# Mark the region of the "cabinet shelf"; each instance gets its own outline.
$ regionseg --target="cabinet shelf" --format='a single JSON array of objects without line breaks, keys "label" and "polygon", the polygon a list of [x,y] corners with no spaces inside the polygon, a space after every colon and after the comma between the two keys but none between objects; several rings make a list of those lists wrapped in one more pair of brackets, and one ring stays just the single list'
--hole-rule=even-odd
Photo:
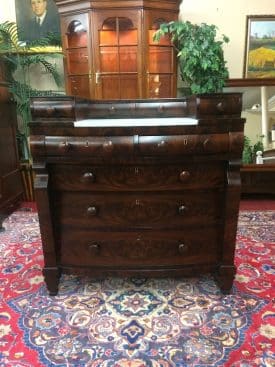
[{"label": "cabinet shelf", "polygon": [[228,79],[226,82],[226,87],[240,87],[267,86],[275,86],[275,79],[273,78],[264,78],[266,79],[260,78],[246,78],[248,79],[242,78],[231,78],[233,79]]},{"label": "cabinet shelf", "polygon": [[69,47],[65,48],[65,51],[73,50],[86,49],[87,49],[87,46],[77,46],[73,47]]}]

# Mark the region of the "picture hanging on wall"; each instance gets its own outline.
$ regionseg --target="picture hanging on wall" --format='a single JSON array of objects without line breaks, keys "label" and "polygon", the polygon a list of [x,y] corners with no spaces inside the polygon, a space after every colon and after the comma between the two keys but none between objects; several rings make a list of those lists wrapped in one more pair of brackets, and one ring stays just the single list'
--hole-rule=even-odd
[{"label": "picture hanging on wall", "polygon": [[53,43],[55,43],[56,39],[60,39],[60,21],[58,12],[56,4],[53,0],[15,0],[16,16],[16,20],[18,32],[18,40],[21,42],[34,42],[42,38],[48,37],[49,40],[53,39]]},{"label": "picture hanging on wall", "polygon": [[245,44],[244,67],[244,78],[275,78],[275,15],[248,15],[246,19],[246,37]]}]

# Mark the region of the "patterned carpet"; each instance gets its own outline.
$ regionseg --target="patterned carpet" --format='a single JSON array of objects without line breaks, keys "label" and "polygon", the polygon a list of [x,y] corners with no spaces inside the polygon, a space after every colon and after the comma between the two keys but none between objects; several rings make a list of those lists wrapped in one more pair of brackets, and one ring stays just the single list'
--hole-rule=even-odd
[{"label": "patterned carpet", "polygon": [[231,367],[275,367],[274,339],[275,335],[274,308],[271,298],[275,288],[274,279],[275,211],[244,211],[240,212],[236,256],[237,274],[232,294],[223,296],[211,277],[184,279],[124,279],[120,278],[92,279],[63,276],[60,283],[60,290],[57,297],[48,297],[41,274],[43,260],[37,214],[24,208],[13,213],[5,222],[6,231],[0,233],[0,367],[37,367],[48,366],[71,367],[204,367],[222,366]]}]

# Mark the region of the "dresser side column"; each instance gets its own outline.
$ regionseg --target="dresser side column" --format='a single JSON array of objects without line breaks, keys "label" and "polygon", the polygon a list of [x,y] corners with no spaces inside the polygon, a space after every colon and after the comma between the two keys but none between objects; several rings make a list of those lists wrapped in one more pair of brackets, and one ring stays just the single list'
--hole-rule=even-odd
[{"label": "dresser side column", "polygon": [[239,205],[241,188],[240,169],[240,160],[233,160],[228,162],[227,173],[227,183],[225,192],[224,209],[224,226],[221,250],[221,261],[218,267],[216,277],[220,287],[223,292],[226,293],[230,292],[232,287],[236,270],[234,263],[234,259],[236,240],[237,227],[238,223]]},{"label": "dresser side column", "polygon": [[58,286],[60,275],[60,270],[57,263],[57,257],[55,241],[53,229],[51,209],[50,210],[49,189],[49,176],[45,169],[43,174],[38,167],[35,168],[36,177],[35,175],[34,185],[35,195],[38,211],[40,228],[43,248],[44,258],[44,264],[43,273],[48,290],[50,295],[56,295],[58,291]]}]

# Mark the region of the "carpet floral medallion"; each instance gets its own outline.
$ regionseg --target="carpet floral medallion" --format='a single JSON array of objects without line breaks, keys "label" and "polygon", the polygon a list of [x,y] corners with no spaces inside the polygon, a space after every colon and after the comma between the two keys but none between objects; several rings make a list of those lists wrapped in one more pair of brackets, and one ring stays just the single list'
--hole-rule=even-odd
[{"label": "carpet floral medallion", "polygon": [[236,254],[237,275],[231,295],[223,295],[211,277],[170,279],[133,279],[115,278],[93,279],[62,275],[58,296],[50,297],[45,288],[41,271],[43,260],[37,212],[23,208],[11,214],[4,224],[6,230],[0,233],[0,367],[37,367],[48,366],[71,367],[201,367],[219,366],[234,367],[274,367],[275,312],[271,296],[274,288],[275,211],[240,212]]}]

